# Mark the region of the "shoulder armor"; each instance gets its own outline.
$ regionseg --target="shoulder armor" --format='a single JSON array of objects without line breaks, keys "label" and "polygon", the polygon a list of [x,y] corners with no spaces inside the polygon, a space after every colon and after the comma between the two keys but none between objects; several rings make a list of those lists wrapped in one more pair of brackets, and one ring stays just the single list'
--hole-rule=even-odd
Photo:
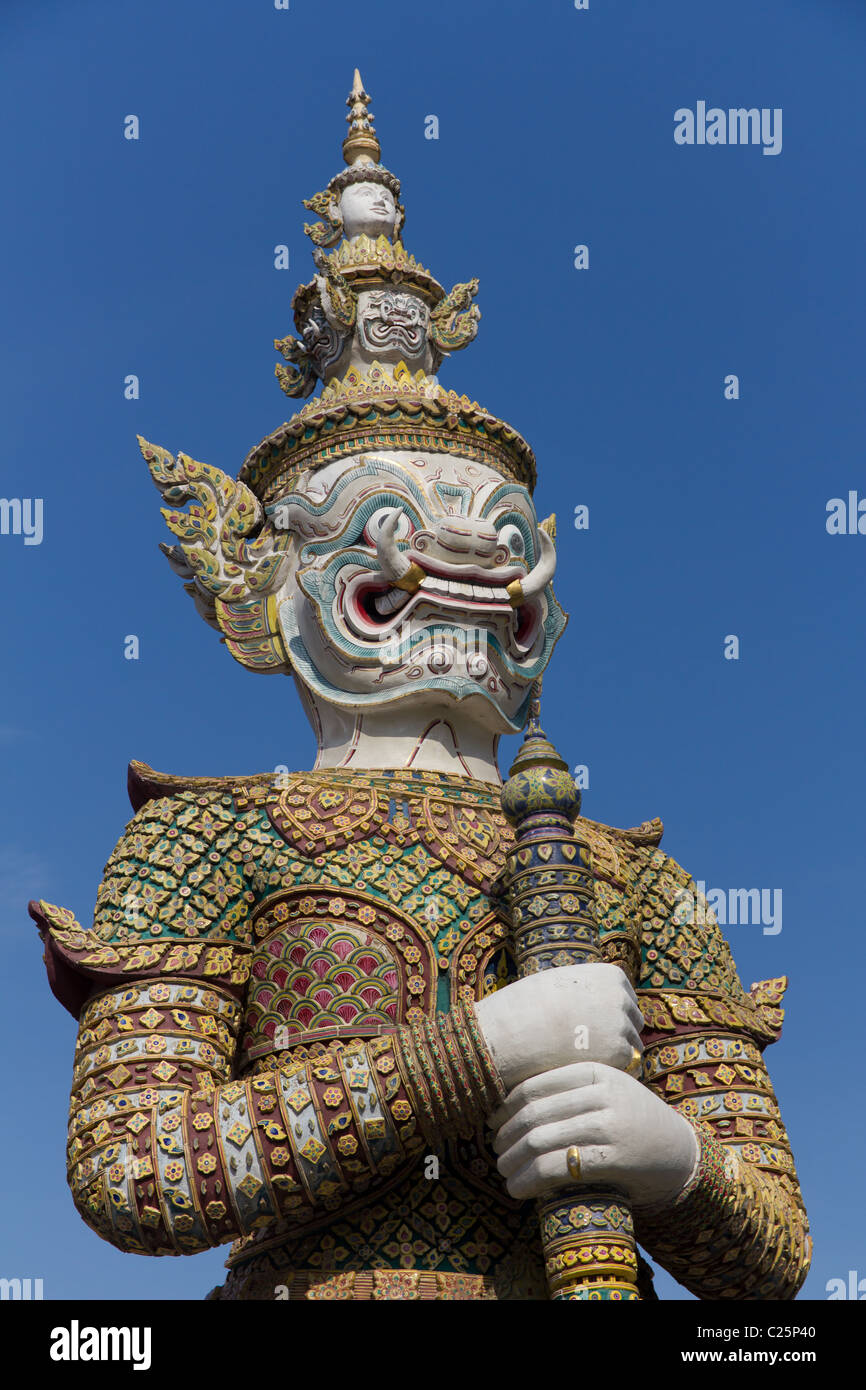
[{"label": "shoulder armor", "polygon": [[263,807],[250,803],[249,782],[273,783],[272,773],[255,779],[175,777],[156,773],[138,762],[130,766],[130,794],[138,810],[109,858],[97,896],[93,929],[100,940],[115,947],[155,940],[220,941],[249,946],[250,937],[249,914],[261,890],[261,869],[269,865],[279,841]]},{"label": "shoulder armor", "polygon": [[596,827],[602,832],[624,838],[637,846],[649,846],[655,848],[660,844],[664,830],[663,821],[656,817],[650,820],[642,822],[639,826],[625,829],[621,829],[596,823]]},{"label": "shoulder armor", "polygon": [[273,786],[274,773],[265,773],[243,776],[202,777],[186,776],[158,772],[142,761],[133,760],[129,763],[127,780],[128,794],[133,810],[138,812],[149,800],[176,795],[180,792],[187,791],[200,795],[215,795],[219,796]]},{"label": "shoulder armor", "polygon": [[[631,893],[632,910],[639,920],[642,936],[642,966],[639,987],[644,990],[689,991],[722,995],[751,1010],[759,1006],[765,1023],[776,1027],[776,1037],[781,1026],[781,982],[765,982],[747,995],[739,978],[729,945],[715,915],[691,875],[674,860],[659,850],[646,849],[638,852],[638,874]],[[775,987],[778,998],[770,999]]]},{"label": "shoulder armor", "polygon": [[111,946],[100,939],[96,932],[82,928],[70,910],[41,901],[30,901],[28,912],[36,922],[45,948],[43,956],[51,990],[64,1007],[77,1019],[89,998],[103,991],[144,978],[149,979],[165,974],[186,980],[199,978],[213,985],[219,984],[238,995],[248,978],[251,955],[247,949],[234,945],[172,940],[149,940]]}]

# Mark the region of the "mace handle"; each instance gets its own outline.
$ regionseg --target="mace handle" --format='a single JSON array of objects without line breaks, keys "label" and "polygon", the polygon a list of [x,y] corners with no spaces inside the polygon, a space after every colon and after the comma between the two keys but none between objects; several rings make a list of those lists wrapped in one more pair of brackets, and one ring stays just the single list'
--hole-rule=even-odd
[{"label": "mace handle", "polygon": [[[529,732],[502,793],[503,810],[515,829],[516,841],[507,858],[506,886],[512,921],[512,945],[520,977],[542,970],[599,961],[601,956],[589,846],[571,826],[580,806],[580,795],[566,767],[536,724]],[[636,1243],[628,1199],[622,1192],[604,1185],[578,1183],[537,1201],[549,1292],[553,1300],[638,1300]]]}]

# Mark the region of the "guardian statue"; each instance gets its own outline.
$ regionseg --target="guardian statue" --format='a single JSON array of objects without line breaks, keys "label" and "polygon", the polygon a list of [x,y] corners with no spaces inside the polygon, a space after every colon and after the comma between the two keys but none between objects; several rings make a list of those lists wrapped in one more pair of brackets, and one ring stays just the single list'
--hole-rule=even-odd
[{"label": "guardian statue", "polygon": [[[291,676],[319,744],[313,771],[203,777],[166,774],[134,761],[128,775],[134,816],[109,859],[91,928],[50,903],[33,902],[52,990],[79,1022],[69,1127],[68,1176],[77,1210],[101,1238],[134,1255],[188,1255],[231,1242],[227,1279],[211,1299],[623,1300],[653,1297],[651,1259],[702,1299],[793,1299],[805,1276],[811,1247],[797,1177],[762,1051],[780,1035],[784,978],[743,988],[724,938],[691,877],[662,850],[659,820],[620,830],[585,819],[565,764],[539,727],[538,687],[567,621],[554,595],[555,525],[534,510],[535,456],[515,428],[438,381],[440,366],[477,335],[476,279],[445,289],[406,248],[399,180],[382,165],[367,94],[356,71],[340,173],[306,202],[315,273],[292,299],[296,334],[277,340],[279,386],[307,403],[249,453],[235,480],[215,467],[140,440],[174,542],[162,547],[200,614],[249,671]],[[526,740],[504,788],[496,761],[499,736],[526,729]]]}]

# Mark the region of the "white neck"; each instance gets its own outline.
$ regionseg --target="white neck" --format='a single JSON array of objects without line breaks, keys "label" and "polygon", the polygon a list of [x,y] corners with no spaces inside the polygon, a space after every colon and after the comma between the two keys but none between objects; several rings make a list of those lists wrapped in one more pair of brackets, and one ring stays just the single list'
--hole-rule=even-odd
[{"label": "white neck", "polygon": [[471,700],[462,702],[425,700],[421,707],[404,704],[366,712],[343,710],[316,698],[300,681],[296,681],[302,702],[319,743],[314,770],[333,768],[367,770],[407,768],[441,772],[501,785],[497,756],[499,734],[484,723],[488,710],[470,711]]}]

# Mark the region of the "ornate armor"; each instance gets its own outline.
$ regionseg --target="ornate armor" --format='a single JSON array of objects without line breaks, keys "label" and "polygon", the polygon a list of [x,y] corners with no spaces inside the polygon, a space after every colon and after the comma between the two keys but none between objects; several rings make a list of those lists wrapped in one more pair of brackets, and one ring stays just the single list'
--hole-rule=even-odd
[{"label": "ornate armor", "polygon": [[[52,987],[73,1013],[82,1006],[70,1122],[70,1182],[79,1209],[96,1231],[122,1248],[140,1253],[191,1253],[236,1237],[221,1298],[545,1298],[546,1290],[534,1208],[508,1198],[479,1125],[470,1138],[438,1134],[420,1109],[394,1033],[506,985],[515,975],[496,887],[512,837],[492,785],[427,772],[294,774],[277,793],[271,777],[181,780],[132,764],[129,787],[137,813],[108,863],[90,932],[60,909],[39,905]],[[695,884],[661,849],[658,821],[625,831],[580,821],[591,848],[605,957],[630,963],[645,1019],[647,1084],[716,1139],[707,1152],[734,1155],[738,1206],[700,1257],[695,1242],[721,1219],[706,1197],[680,1221],[637,1222],[643,1247],[699,1297],[790,1298],[805,1272],[809,1241],[794,1166],[761,1050],[780,1035],[783,979],[742,990],[721,932],[678,925],[678,895]],[[719,1267],[720,1242],[752,1258],[737,1263],[735,1283]]]}]

